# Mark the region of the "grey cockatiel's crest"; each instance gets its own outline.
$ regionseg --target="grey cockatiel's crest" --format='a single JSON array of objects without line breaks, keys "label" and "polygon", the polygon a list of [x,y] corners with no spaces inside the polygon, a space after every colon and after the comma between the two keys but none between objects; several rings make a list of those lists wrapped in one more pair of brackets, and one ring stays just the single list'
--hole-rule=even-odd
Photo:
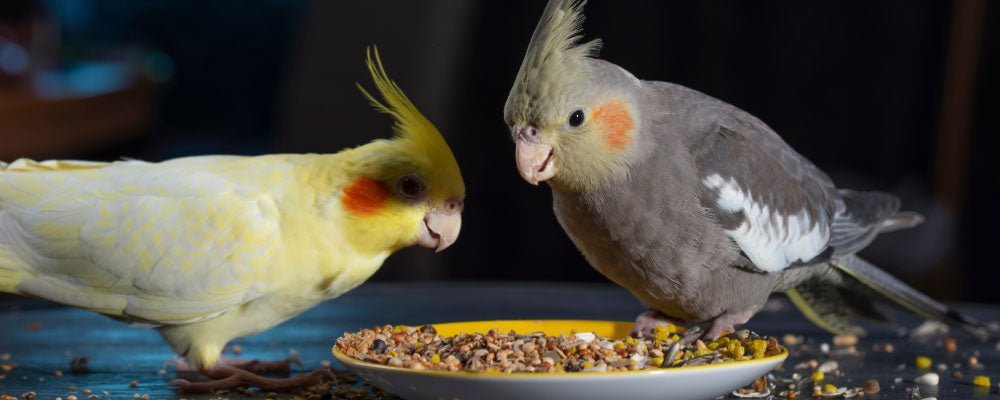
[{"label": "grey cockatiel's crest", "polygon": [[872,300],[880,299],[961,328],[981,338],[997,336],[998,330],[958,313],[924,295],[855,255],[880,234],[916,226],[923,220],[919,213],[901,212],[899,199],[889,194],[838,189],[830,178],[757,118],[729,104],[677,84],[639,80],[620,67],[596,58],[597,40],[580,45],[583,1],[553,0],[546,6],[506,103],[504,117],[515,141],[518,171],[530,183],[546,182],[552,187],[555,216],[592,267],[632,293],[651,310],[637,318],[637,329],[651,328],[651,324],[671,320],[709,323],[708,338],[724,334],[759,311],[772,292],[785,292],[810,320],[831,332],[861,332],[855,317],[885,319]]},{"label": "grey cockatiel's crest", "polygon": [[[506,102],[505,113],[542,113],[545,108],[533,107],[531,102],[550,97],[560,97],[567,96],[572,88],[563,77],[576,77],[581,80],[586,74],[585,59],[596,56],[600,47],[600,40],[579,44],[584,15],[581,10],[587,1],[575,0],[561,0],[549,2],[538,25],[535,30],[512,89]],[[542,117],[538,115],[518,115],[529,120],[537,120]]]}]

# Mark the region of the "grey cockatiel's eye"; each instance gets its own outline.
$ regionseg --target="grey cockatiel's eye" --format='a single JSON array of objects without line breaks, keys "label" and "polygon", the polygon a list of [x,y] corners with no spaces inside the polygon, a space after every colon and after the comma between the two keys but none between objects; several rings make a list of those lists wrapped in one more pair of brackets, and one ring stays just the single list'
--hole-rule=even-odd
[{"label": "grey cockatiel's eye", "polygon": [[578,127],[582,125],[585,119],[585,116],[583,110],[577,109],[572,111],[567,121],[570,127]]}]

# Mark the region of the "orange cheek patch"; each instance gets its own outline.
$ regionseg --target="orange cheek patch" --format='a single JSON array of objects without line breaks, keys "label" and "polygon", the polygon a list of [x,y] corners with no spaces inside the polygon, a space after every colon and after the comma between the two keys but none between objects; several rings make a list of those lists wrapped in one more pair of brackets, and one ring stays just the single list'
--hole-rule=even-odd
[{"label": "orange cheek patch", "polygon": [[599,125],[602,130],[606,147],[613,150],[622,150],[630,143],[631,137],[631,133],[634,127],[634,123],[626,106],[621,99],[614,99],[599,106],[594,110],[593,115],[594,122]]},{"label": "orange cheek patch", "polygon": [[346,210],[352,214],[360,216],[369,216],[374,214],[384,207],[388,197],[388,191],[382,183],[366,177],[358,177],[350,184],[343,189],[342,196],[342,203]]}]

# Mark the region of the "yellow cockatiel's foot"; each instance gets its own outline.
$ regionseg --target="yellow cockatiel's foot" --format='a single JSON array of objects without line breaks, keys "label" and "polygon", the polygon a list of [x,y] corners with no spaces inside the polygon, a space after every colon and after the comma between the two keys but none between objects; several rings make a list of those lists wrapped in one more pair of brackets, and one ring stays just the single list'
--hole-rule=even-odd
[{"label": "yellow cockatiel's foot", "polygon": [[[303,366],[297,357],[289,357],[285,359],[272,361],[250,360],[245,360],[237,358],[220,357],[215,366],[228,366],[238,368],[250,372],[260,374],[286,374],[290,373],[292,364],[301,368]],[[192,367],[181,358],[176,358],[166,362],[165,365],[173,366],[179,374],[184,373],[201,372]]]},{"label": "yellow cockatiel's foot", "polygon": [[183,379],[176,379],[168,383],[186,393],[209,393],[220,390],[231,390],[241,387],[257,387],[264,391],[277,392],[290,392],[304,389],[321,383],[326,376],[333,380],[331,371],[324,369],[315,370],[309,373],[289,378],[267,378],[241,368],[227,365],[218,365],[208,370],[200,371],[206,376],[214,380],[198,382],[193,382]]}]

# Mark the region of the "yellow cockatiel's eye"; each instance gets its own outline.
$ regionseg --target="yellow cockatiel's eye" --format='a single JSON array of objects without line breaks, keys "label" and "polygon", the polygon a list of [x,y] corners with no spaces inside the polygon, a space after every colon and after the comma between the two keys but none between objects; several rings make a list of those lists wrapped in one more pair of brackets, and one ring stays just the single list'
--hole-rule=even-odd
[{"label": "yellow cockatiel's eye", "polygon": [[417,200],[425,196],[426,188],[422,181],[416,176],[404,176],[398,180],[396,187],[398,192],[404,197],[413,200]]}]

